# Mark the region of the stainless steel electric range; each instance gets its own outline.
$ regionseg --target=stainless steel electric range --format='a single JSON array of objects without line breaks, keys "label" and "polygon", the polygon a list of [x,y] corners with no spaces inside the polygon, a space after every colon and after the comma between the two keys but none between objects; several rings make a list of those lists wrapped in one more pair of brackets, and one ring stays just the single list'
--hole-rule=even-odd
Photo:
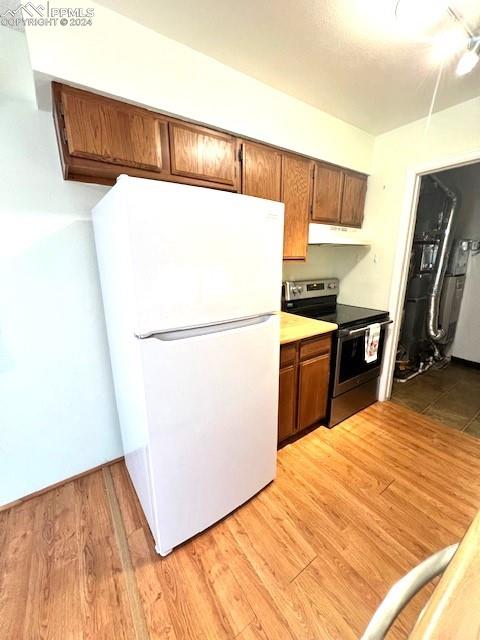
[{"label": "stainless steel electric range", "polygon": [[[311,318],[332,322],[338,325],[332,344],[331,370],[329,392],[329,406],[326,426],[331,427],[376,401],[378,397],[378,381],[381,370],[387,327],[392,322],[387,311],[347,305],[336,303],[339,290],[339,279],[319,279],[317,280],[288,281],[283,284],[282,297],[282,309],[287,312]],[[379,322],[381,329],[376,361],[368,363],[365,359],[365,343],[369,326]]]}]

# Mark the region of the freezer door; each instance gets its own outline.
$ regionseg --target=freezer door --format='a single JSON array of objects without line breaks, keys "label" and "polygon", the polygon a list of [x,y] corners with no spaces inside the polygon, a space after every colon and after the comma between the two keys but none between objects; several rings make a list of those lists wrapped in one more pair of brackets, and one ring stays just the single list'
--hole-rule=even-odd
[{"label": "freezer door", "polygon": [[276,461],[279,351],[279,320],[277,315],[258,319],[245,325],[202,335],[192,335],[160,336],[139,340],[144,371],[149,437],[149,451],[156,524],[156,550],[163,555],[177,545],[213,524],[250,498],[274,478]]},{"label": "freezer door", "polygon": [[177,184],[123,177],[119,185],[126,190],[128,198],[128,225],[130,237],[136,311],[135,334],[140,335],[177,328],[195,326],[258,315],[279,310],[282,274],[283,204],[242,195]]}]

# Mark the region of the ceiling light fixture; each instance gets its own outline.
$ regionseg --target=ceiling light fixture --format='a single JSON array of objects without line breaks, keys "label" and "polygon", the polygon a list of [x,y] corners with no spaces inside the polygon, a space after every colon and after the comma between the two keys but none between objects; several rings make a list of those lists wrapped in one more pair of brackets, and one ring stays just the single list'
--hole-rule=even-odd
[{"label": "ceiling light fixture", "polygon": [[395,6],[395,17],[402,29],[412,33],[418,33],[430,28],[439,21],[448,9],[448,0],[397,0]]},{"label": "ceiling light fixture", "polygon": [[465,51],[458,62],[456,70],[456,75],[461,76],[465,75],[469,73],[475,68],[478,63],[480,59],[480,37],[472,37],[470,40],[470,45],[467,51]]},{"label": "ceiling light fixture", "polygon": [[436,63],[443,63],[463,51],[456,68],[456,76],[462,76],[468,74],[476,67],[480,60],[480,35],[474,33],[459,14],[448,4],[448,0],[395,0],[395,16],[398,22],[411,31],[417,32],[431,29],[440,22],[441,18],[447,14],[456,24],[450,28],[442,31],[432,38],[432,58]]},{"label": "ceiling light fixture", "polygon": [[450,28],[434,36],[432,40],[432,50],[431,52],[433,61],[438,63],[443,62],[466,50],[470,42],[470,38],[460,24],[455,24]]}]

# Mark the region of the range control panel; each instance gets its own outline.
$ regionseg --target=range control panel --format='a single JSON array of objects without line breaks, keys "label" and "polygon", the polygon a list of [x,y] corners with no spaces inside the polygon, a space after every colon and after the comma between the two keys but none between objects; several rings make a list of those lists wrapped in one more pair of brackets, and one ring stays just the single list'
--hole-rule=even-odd
[{"label": "range control panel", "polygon": [[339,283],[338,279],[334,278],[329,279],[308,280],[288,281],[284,282],[283,287],[283,296],[285,301],[330,296],[338,296]]}]

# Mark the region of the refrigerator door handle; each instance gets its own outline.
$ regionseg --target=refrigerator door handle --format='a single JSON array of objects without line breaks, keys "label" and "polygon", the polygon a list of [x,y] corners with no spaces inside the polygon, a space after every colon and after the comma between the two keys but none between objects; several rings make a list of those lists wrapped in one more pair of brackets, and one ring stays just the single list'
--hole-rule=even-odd
[{"label": "refrigerator door handle", "polygon": [[143,339],[153,338],[164,341],[169,341],[182,340],[209,334],[244,328],[263,323],[267,321],[276,314],[271,313],[249,317],[238,320],[216,323],[189,328],[163,332],[151,332],[147,334],[135,334],[136,338]]}]

